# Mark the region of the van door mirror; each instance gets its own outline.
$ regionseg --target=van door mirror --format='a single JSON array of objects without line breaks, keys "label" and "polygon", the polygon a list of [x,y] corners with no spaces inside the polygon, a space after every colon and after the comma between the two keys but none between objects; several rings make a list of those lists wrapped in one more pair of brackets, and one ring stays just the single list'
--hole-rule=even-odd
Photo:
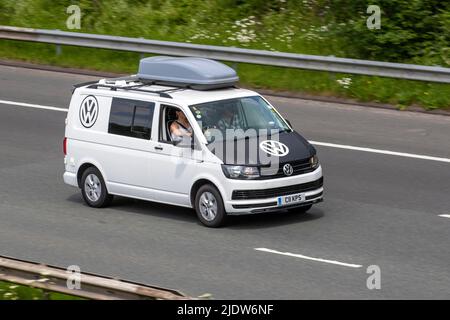
[{"label": "van door mirror", "polygon": [[182,148],[192,148],[193,150],[194,146],[193,139],[191,138],[185,137],[184,136],[182,140],[172,141],[172,144],[175,146]]}]

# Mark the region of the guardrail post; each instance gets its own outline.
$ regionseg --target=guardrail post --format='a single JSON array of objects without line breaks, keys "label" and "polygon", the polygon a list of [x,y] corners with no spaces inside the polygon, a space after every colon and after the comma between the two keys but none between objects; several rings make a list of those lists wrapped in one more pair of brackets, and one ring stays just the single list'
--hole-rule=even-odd
[{"label": "guardrail post", "polygon": [[50,294],[47,290],[43,290],[43,296],[44,300],[50,300]]},{"label": "guardrail post", "polygon": [[[145,57],[145,53],[144,52],[140,52],[140,59],[143,59]],[[142,37],[137,38],[140,39],[144,40],[144,38]]]},{"label": "guardrail post", "polygon": [[[62,51],[61,45],[60,44],[56,44],[56,55],[59,56],[61,55]],[[59,29],[55,29],[56,33],[57,32],[61,31]]]}]

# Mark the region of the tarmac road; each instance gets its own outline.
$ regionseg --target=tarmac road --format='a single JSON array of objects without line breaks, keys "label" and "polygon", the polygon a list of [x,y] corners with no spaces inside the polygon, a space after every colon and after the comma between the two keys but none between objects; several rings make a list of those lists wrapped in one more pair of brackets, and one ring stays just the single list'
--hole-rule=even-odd
[{"label": "tarmac road", "polygon": [[[284,98],[268,97],[305,137],[312,141],[334,144],[317,146],[325,177],[325,202],[314,207],[308,214],[278,213],[233,217],[226,228],[209,229],[200,225],[193,210],[117,197],[111,207],[99,210],[87,207],[82,201],[79,190],[67,186],[62,182],[63,166],[62,141],[64,134],[65,112],[19,106],[15,102],[67,108],[73,84],[91,80],[86,76],[0,66],[0,196],[0,254],[61,266],[78,265],[83,271],[102,274],[149,284],[178,289],[193,296],[209,293],[215,298],[232,299],[450,299],[450,217],[450,182],[450,117]],[[381,272],[381,289],[369,290],[366,285],[370,265],[378,265]],[[355,150],[341,145],[414,154],[410,157]],[[440,161],[420,159],[420,156],[438,157]]]}]

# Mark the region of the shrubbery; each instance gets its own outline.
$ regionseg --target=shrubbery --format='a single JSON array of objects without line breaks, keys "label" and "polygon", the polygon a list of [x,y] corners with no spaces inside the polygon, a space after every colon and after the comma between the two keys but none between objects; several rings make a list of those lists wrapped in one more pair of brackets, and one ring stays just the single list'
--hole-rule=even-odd
[{"label": "shrubbery", "polygon": [[450,65],[450,2],[437,0],[376,0],[369,3],[379,5],[382,11],[382,26],[380,30],[368,30],[366,26],[368,1],[364,0],[299,0],[295,1],[279,0],[210,0],[206,1],[186,0],[84,0],[77,1],[56,0],[2,0],[0,4],[0,14],[1,24],[57,29],[64,29],[66,16],[65,9],[70,3],[79,4],[83,11],[82,32],[104,33],[140,37],[230,45],[306,53],[338,55],[357,58],[445,65]]},{"label": "shrubbery", "polygon": [[331,14],[336,24],[336,35],[344,39],[348,48],[347,53],[351,57],[402,62],[403,61],[410,61],[427,64],[450,65],[450,2],[438,0],[386,0],[370,1],[379,6],[382,11],[381,29],[368,31],[363,17],[366,16],[367,0],[352,0],[350,1],[330,1]]},{"label": "shrubbery", "polygon": [[[0,24],[17,26],[66,30],[67,8],[70,4],[79,4],[82,12],[81,30],[73,31],[176,41],[240,47],[289,52],[432,65],[450,66],[450,1],[428,0],[210,0],[72,0],[0,0]],[[402,106],[419,104],[427,108],[442,108],[450,105],[450,85],[350,75],[345,75],[240,64],[239,73],[243,84],[276,89],[299,91],[313,94],[342,96],[367,101],[386,102]],[[64,47],[62,55],[56,57],[54,46],[34,43],[22,43],[3,40],[0,49],[0,57],[26,60],[36,62],[120,72],[135,72],[139,54],[93,49]],[[368,4],[381,6],[381,30],[367,30],[366,19],[370,16],[366,12]]]}]

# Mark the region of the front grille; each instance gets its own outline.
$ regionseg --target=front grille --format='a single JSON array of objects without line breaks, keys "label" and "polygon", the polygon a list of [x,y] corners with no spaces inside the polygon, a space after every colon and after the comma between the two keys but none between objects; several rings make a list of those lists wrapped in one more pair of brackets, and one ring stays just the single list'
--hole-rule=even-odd
[{"label": "front grille", "polygon": [[270,198],[292,194],[297,193],[310,191],[315,190],[323,186],[323,176],[319,179],[311,182],[283,187],[266,189],[254,190],[234,190],[232,194],[232,200],[242,200],[259,199]]},{"label": "front grille", "polygon": [[260,179],[272,179],[277,178],[286,177],[283,171],[283,166],[288,163],[291,164],[293,168],[293,172],[291,176],[302,174],[314,171],[316,169],[311,166],[310,162],[310,158],[299,160],[288,162],[278,164],[278,168],[262,167],[260,168],[261,172],[261,176]]}]

